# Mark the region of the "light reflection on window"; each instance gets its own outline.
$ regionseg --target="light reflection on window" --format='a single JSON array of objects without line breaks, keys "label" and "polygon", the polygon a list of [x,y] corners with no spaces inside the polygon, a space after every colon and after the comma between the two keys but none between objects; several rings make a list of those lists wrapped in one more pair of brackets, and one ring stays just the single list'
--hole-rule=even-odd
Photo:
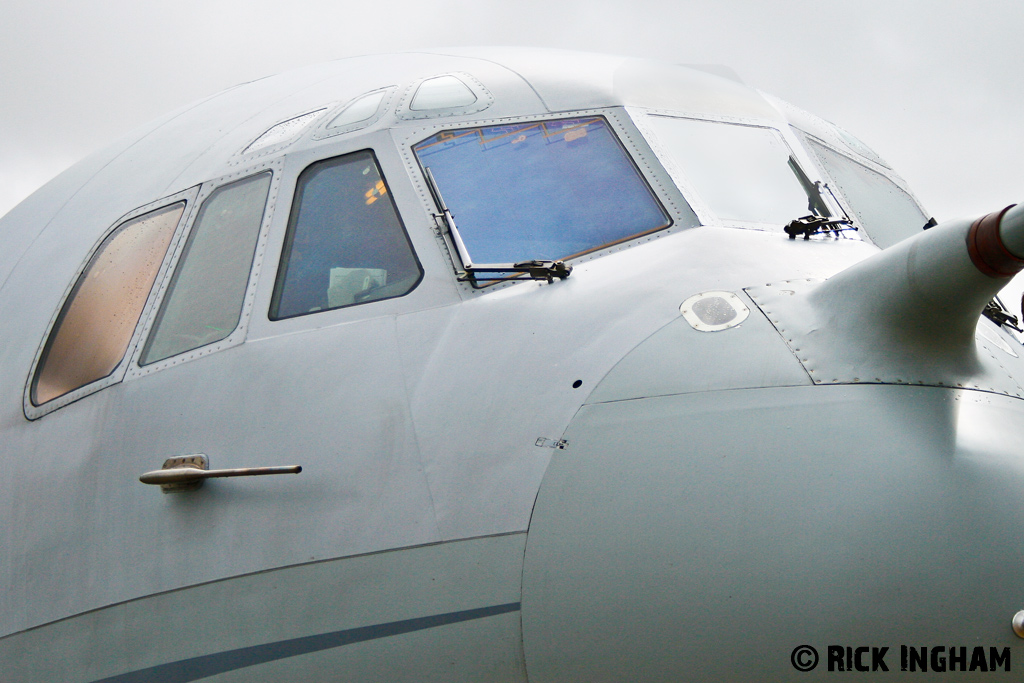
[{"label": "light reflection on window", "polygon": [[882,174],[833,151],[813,140],[809,140],[809,145],[832,180],[834,186],[844,197],[865,231],[877,246],[884,248],[920,232],[928,219],[911,196]]},{"label": "light reflection on window", "polygon": [[666,165],[671,172],[682,174],[715,215],[721,220],[784,225],[796,218],[810,214],[809,198],[789,164],[791,153],[779,133],[768,128],[727,124],[718,122],[650,115],[647,119],[660,145],[656,146],[668,154]]},{"label": "light reflection on window", "polygon": [[184,201],[128,220],[107,237],[94,255],[65,304],[43,352],[32,388],[32,403],[38,406],[107,376],[118,366],[126,351],[184,208]]}]

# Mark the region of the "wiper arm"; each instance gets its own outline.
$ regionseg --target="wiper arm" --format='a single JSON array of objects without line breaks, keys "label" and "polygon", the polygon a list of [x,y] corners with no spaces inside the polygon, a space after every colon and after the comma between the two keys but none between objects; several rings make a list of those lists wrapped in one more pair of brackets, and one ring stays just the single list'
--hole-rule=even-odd
[{"label": "wiper arm", "polygon": [[424,167],[424,174],[436,204],[441,210],[442,214],[434,214],[435,220],[444,223],[464,270],[457,278],[461,281],[469,281],[473,283],[484,281],[495,281],[506,279],[507,275],[488,276],[484,273],[525,274],[536,280],[547,280],[550,284],[555,277],[563,280],[569,276],[573,268],[562,261],[538,260],[530,260],[513,263],[499,263],[473,264],[450,211],[444,201],[430,167]]},{"label": "wiper arm", "polygon": [[[811,235],[830,231],[835,237],[841,231],[858,229],[845,213],[827,185],[821,182],[812,182],[803,170],[794,156],[790,155],[788,164],[808,198],[808,207],[810,215],[794,219],[784,229],[792,240],[801,235],[808,241]],[[844,218],[830,218],[841,214]]]},{"label": "wiper arm", "polygon": [[793,172],[808,198],[808,209],[815,215],[825,215],[830,213],[825,201],[817,184],[811,181],[797,162],[794,156],[790,155],[788,164],[792,172]]},{"label": "wiper arm", "polygon": [[477,264],[468,266],[464,276],[460,276],[458,280],[469,281],[494,281],[506,279],[502,276],[487,277],[479,273],[500,273],[527,274],[531,279],[540,280],[547,280],[550,284],[554,278],[564,279],[568,277],[572,270],[572,266],[566,264],[562,261],[540,260],[530,260],[509,264]]},{"label": "wiper arm", "polygon": [[1018,325],[1019,321],[1017,317],[1009,313],[1003,306],[997,297],[987,303],[983,311],[983,315],[998,325],[1007,327],[1015,330],[1018,332],[1024,332]]},{"label": "wiper arm", "polygon": [[849,230],[858,231],[857,227],[848,219],[837,219],[815,215],[809,215],[795,219],[785,226],[784,231],[789,235],[789,239],[793,240],[799,235],[803,235],[803,240],[809,240],[811,235],[821,232],[831,232],[835,237],[840,232]]}]

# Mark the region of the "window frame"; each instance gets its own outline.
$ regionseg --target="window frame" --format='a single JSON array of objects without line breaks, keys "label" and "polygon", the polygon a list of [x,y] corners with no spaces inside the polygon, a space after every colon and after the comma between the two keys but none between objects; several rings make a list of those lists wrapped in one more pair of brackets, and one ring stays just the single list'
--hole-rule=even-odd
[{"label": "window frame", "polygon": [[[287,212],[282,213],[283,230],[281,235],[273,277],[268,277],[268,297],[265,303],[266,320],[271,325],[279,328],[291,321],[307,319],[311,316],[361,308],[368,305],[402,299],[414,292],[426,278],[426,272],[396,198],[393,192],[394,183],[389,181],[375,147],[363,144],[356,149],[349,149],[329,154],[317,154],[315,158],[306,161],[295,171],[290,183],[290,200]],[[287,274],[286,259],[290,258],[292,241],[294,237],[291,224],[292,217],[297,208],[299,183],[303,175],[315,165],[360,153],[368,153],[387,189],[388,199],[404,236],[411,256],[419,271],[419,276],[407,291],[392,296],[287,316],[273,317],[274,310],[277,305],[282,278]]]},{"label": "window frame", "polygon": [[[835,182],[818,158],[810,143],[817,144],[852,163],[863,167],[887,179],[898,189],[907,195],[927,221],[931,215],[901,177],[890,167],[835,144],[793,125],[795,133],[802,145],[806,147],[814,169],[830,188]],[[863,225],[859,216],[838,186],[833,189],[833,196],[857,227],[863,241],[878,246],[870,231]]]},{"label": "window frame", "polygon": [[[246,338],[255,303],[257,284],[265,262],[268,237],[282,175],[282,159],[276,159],[251,166],[239,171],[204,182],[198,189],[193,211],[173,248],[168,269],[159,283],[153,305],[144,322],[139,341],[133,350],[131,361],[125,374],[125,381],[134,380],[164,369],[197,359],[228,348],[242,344]],[[145,365],[140,365],[141,354],[156,322],[157,314],[168,291],[171,280],[179,265],[204,203],[216,191],[228,185],[269,171],[272,175],[257,240],[238,323],[233,331],[224,339]]]},{"label": "window frame", "polygon": [[[318,125],[311,137],[315,141],[326,140],[333,137],[363,130],[378,123],[391,108],[394,101],[398,86],[392,85],[381,88],[377,88],[362,93],[345,101],[339,105],[331,107],[328,113]],[[373,114],[366,119],[333,128],[329,127],[330,123],[337,117],[359,101],[376,93],[382,93],[382,98]]]},{"label": "window frame", "polygon": [[[776,120],[703,114],[687,113],[671,110],[628,107],[630,114],[637,128],[650,145],[656,158],[700,220],[701,225],[780,233],[784,234],[784,225],[721,218],[701,196],[689,179],[686,169],[676,162],[670,152],[664,148],[657,135],[646,121],[647,117],[662,117],[769,130],[776,134],[789,151],[811,183],[819,181],[827,185],[830,179],[822,171],[803,140],[786,120]],[[831,206],[831,196],[823,196],[822,199],[831,210],[839,209],[850,217],[848,207],[837,199],[836,206]],[[840,239],[862,241],[861,231],[845,231],[840,233]]]},{"label": "window frame", "polygon": [[521,277],[511,277],[497,281],[477,284],[457,278],[463,265],[448,230],[438,216],[439,211],[421,165],[412,147],[441,132],[473,128],[594,117],[602,117],[651,195],[668,217],[670,223],[665,227],[647,232],[570,257],[566,260],[576,265],[699,226],[699,217],[662,166],[645,138],[635,124],[626,107],[603,107],[543,114],[486,119],[463,118],[419,126],[405,126],[393,129],[393,134],[424,211],[432,220],[433,233],[449,265],[451,275],[464,297],[501,289],[531,280]]},{"label": "window frame", "polygon": [[[32,361],[23,393],[23,409],[27,419],[34,420],[76,401],[122,381],[130,364],[134,362],[143,332],[143,327],[147,324],[153,313],[158,291],[163,287],[171,271],[171,261],[178,248],[186,229],[195,215],[196,197],[200,189],[196,186],[143,205],[123,215],[104,231],[89,250],[66,287],[51,317]],[[85,271],[107,239],[127,222],[146,214],[181,202],[185,204],[155,277],[124,354],[118,363],[108,375],[86,384],[40,405],[35,405],[32,400],[32,389],[40,368],[40,362],[63,312]]]}]

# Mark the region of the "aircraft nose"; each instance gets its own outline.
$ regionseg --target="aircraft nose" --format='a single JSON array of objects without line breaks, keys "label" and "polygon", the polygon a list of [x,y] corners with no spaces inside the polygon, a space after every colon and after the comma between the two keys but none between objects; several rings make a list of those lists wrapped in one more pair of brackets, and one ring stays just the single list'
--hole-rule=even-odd
[{"label": "aircraft nose", "polygon": [[1024,494],[1024,474],[1015,426],[1024,421],[1024,401],[994,394],[934,387],[850,385],[787,387],[709,392],[609,402],[584,407],[566,433],[568,448],[555,454],[539,494],[528,537],[523,576],[522,615],[524,651],[531,680],[558,681],[807,680],[790,658],[796,647],[809,644],[823,655],[832,646],[889,648],[888,669],[898,671],[900,646],[1015,648],[1020,642],[1010,628],[1024,580],[1024,545],[1019,543],[1019,501]]}]

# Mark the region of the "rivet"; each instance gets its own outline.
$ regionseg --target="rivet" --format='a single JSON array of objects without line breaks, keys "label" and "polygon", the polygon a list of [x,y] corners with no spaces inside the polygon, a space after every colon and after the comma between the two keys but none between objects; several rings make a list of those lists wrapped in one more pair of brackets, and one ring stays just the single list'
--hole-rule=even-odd
[{"label": "rivet", "polygon": [[1019,637],[1024,638],[1024,609],[1015,614],[1012,620],[1012,627],[1015,634]]}]

